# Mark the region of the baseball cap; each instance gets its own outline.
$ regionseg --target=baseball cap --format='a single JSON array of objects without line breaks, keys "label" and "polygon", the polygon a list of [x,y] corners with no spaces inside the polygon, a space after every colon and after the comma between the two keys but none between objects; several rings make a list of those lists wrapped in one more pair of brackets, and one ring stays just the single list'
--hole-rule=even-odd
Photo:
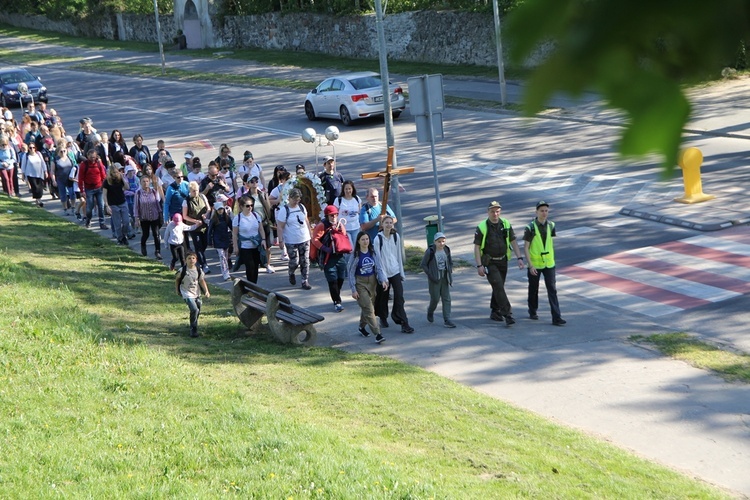
[{"label": "baseball cap", "polygon": [[332,205],[327,205],[324,211],[324,212],[326,216],[334,214],[338,214],[339,212],[336,206]]},{"label": "baseball cap", "polygon": [[193,152],[190,150],[189,150],[184,153],[184,158],[188,159],[192,159],[194,156]]},{"label": "baseball cap", "polygon": [[488,206],[488,211],[489,209],[498,208],[502,208],[502,207],[499,202],[495,201],[492,201]]},{"label": "baseball cap", "polygon": [[121,164],[119,162],[115,162],[114,165],[118,170],[123,170],[125,167]]},{"label": "baseball cap", "polygon": [[216,210],[220,209],[225,207],[224,203],[220,201],[216,201],[214,204],[213,208]]},{"label": "baseball cap", "polygon": [[323,162],[324,164],[329,162],[330,161],[335,159],[331,156],[325,156]]},{"label": "baseball cap", "polygon": [[445,238],[445,234],[442,232],[437,232],[434,236],[433,241],[436,241],[441,238]]},{"label": "baseball cap", "polygon": [[541,200],[543,201],[539,201],[536,205],[536,209],[538,209],[543,206],[545,206],[549,207],[549,204],[545,201]]}]

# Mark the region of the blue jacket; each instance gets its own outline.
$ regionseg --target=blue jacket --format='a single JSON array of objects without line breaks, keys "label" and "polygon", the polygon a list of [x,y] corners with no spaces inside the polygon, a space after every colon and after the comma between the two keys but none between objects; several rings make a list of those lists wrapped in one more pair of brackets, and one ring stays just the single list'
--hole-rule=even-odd
[{"label": "blue jacket", "polygon": [[224,216],[212,217],[211,222],[209,225],[207,240],[214,248],[225,249],[231,245],[232,235],[232,218],[226,215]]},{"label": "blue jacket", "polygon": [[189,197],[189,183],[183,180],[179,185],[175,182],[169,185],[166,191],[163,212],[164,219],[167,224],[175,213],[182,213],[182,202]]}]

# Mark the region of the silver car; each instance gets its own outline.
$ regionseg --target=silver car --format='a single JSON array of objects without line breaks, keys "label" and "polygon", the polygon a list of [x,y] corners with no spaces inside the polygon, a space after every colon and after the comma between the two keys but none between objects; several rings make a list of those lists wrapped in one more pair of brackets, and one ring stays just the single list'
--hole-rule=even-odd
[{"label": "silver car", "polygon": [[[331,118],[340,119],[347,127],[355,120],[373,116],[383,115],[384,111],[383,101],[382,82],[379,74],[374,72],[360,72],[331,77],[325,80],[314,89],[307,94],[304,107],[307,118],[312,121],[318,118]],[[405,108],[405,100],[401,86],[390,83],[390,95],[393,118],[398,118]]]}]

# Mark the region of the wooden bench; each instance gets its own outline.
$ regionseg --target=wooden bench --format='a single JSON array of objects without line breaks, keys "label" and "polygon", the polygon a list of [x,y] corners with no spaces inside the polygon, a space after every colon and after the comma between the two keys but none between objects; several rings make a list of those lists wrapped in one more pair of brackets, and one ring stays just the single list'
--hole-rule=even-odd
[{"label": "wooden bench", "polygon": [[264,315],[268,318],[268,325],[274,337],[283,343],[298,345],[314,345],[317,334],[314,324],[324,320],[323,316],[292,304],[289,298],[283,295],[263,288],[244,279],[235,279],[232,294],[232,302],[236,313],[241,322],[249,329],[253,329]]}]

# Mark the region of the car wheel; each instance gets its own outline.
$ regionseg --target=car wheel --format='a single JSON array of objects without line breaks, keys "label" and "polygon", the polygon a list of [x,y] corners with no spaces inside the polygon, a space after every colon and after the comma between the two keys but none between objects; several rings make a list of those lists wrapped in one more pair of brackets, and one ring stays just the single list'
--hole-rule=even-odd
[{"label": "car wheel", "polygon": [[313,121],[317,119],[312,103],[310,101],[306,101],[304,106],[306,117],[307,115],[308,120]]},{"label": "car wheel", "polygon": [[394,119],[398,119],[400,117],[401,113],[400,110],[399,112],[395,112],[392,114],[393,118]]},{"label": "car wheel", "polygon": [[350,126],[352,123],[352,119],[348,110],[345,106],[341,106],[340,111],[340,118],[342,122],[345,126]]}]

